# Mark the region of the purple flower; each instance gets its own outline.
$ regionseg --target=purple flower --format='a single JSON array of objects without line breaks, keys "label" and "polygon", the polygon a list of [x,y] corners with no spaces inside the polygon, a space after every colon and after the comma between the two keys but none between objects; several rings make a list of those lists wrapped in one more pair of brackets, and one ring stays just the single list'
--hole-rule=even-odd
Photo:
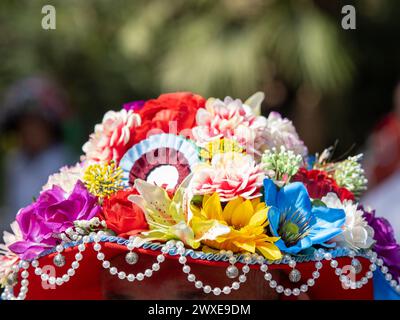
[{"label": "purple flower", "polygon": [[146,101],[142,100],[137,100],[135,101],[134,101],[123,104],[123,108],[128,111],[131,110],[135,111],[139,111],[144,105]]},{"label": "purple flower", "polygon": [[368,212],[361,208],[364,212],[364,217],[368,223],[375,231],[374,240],[376,240],[374,247],[374,249],[378,255],[378,256],[382,258],[392,274],[396,278],[400,277],[400,245],[396,241],[394,234],[394,231],[389,221],[382,217],[375,217],[375,210]]},{"label": "purple flower", "polygon": [[32,259],[45,250],[53,247],[61,242],[52,235],[65,231],[69,227],[73,226],[74,220],[88,220],[99,214],[101,210],[96,197],[90,194],[82,182],[78,180],[71,194],[66,193],[64,190],[54,185],[52,189],[42,192],[36,202],[20,210],[16,218],[22,233],[23,241],[19,241],[9,246],[10,250],[17,254],[23,259]]}]

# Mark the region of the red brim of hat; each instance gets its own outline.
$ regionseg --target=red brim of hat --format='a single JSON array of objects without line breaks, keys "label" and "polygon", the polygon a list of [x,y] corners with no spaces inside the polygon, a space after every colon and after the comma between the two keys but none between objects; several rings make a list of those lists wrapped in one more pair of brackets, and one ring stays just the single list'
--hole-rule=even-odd
[{"label": "red brim of hat", "polygon": [[[29,290],[26,296],[26,300],[105,300],[105,295],[102,289],[101,275],[104,270],[100,262],[97,258],[97,252],[93,250],[93,243],[88,243],[83,254],[83,259],[80,263],[75,275],[71,277],[69,281],[60,286],[54,285],[50,285],[46,282],[42,282],[41,277],[34,274],[34,268],[31,266],[28,270],[30,274],[29,279]],[[373,300],[373,283],[370,281],[360,289],[344,289],[334,271],[329,265],[329,261],[323,260],[324,267],[320,271],[320,277],[313,287],[310,288],[308,292],[309,299],[322,300],[342,300],[346,299],[367,300]],[[102,250],[107,260],[111,260],[115,257],[128,253],[125,245],[121,245],[113,242],[102,242]],[[74,259],[75,254],[78,252],[77,247],[72,247],[64,250],[63,254],[66,260],[65,266],[56,268],[56,277],[65,273]],[[187,260],[189,264],[202,264],[222,268],[226,268],[229,264],[226,262],[211,261],[199,259],[195,259],[188,256]],[[315,268],[315,262],[304,262],[297,264],[296,268],[301,272],[305,279],[310,277]],[[41,268],[44,269],[46,265],[54,267],[53,259],[56,252],[38,259]],[[288,274],[292,268],[285,264],[270,264],[268,270],[280,270]],[[139,248],[134,250],[139,254],[151,255],[155,257],[161,252],[148,249]],[[351,258],[345,257],[336,259],[341,266],[351,264]],[[358,258],[362,265],[362,270],[368,270],[369,264],[368,260],[362,257]],[[178,256],[165,255],[167,259],[173,259],[177,260]],[[15,288],[15,294],[19,293],[19,284]],[[259,269],[258,265],[250,265],[251,268]],[[282,299],[290,299],[283,296],[282,294]],[[133,281],[132,286],[136,286]]]}]

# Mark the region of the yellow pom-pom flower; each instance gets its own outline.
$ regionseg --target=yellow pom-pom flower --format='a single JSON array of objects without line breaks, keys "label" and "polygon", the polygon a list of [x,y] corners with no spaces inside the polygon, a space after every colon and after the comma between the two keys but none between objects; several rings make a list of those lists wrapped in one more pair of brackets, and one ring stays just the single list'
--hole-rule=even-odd
[{"label": "yellow pom-pom flower", "polygon": [[108,197],[119,190],[123,189],[122,178],[122,169],[116,165],[113,161],[108,164],[104,165],[99,164],[95,164],[89,165],[85,171],[83,179],[85,184],[88,189],[90,193],[101,198]]},{"label": "yellow pom-pom flower", "polygon": [[244,153],[244,149],[235,141],[230,139],[222,138],[224,139],[216,139],[207,143],[200,151],[200,157],[206,161],[211,161],[213,157],[217,154],[226,153]]},{"label": "yellow pom-pom flower", "polygon": [[217,221],[222,225],[230,227],[230,232],[218,236],[213,240],[203,240],[203,243],[211,248],[229,250],[233,252],[248,252],[253,253],[257,251],[270,260],[276,260],[281,258],[282,254],[278,247],[274,243],[280,238],[268,236],[265,229],[269,223],[267,218],[269,209],[259,198],[251,200],[247,200],[241,197],[235,199],[228,202],[223,209],[221,203],[218,193],[211,194],[211,196],[207,195],[203,197],[201,208],[195,205],[190,206],[193,216],[190,223],[195,235],[202,232],[204,227],[205,222]]}]

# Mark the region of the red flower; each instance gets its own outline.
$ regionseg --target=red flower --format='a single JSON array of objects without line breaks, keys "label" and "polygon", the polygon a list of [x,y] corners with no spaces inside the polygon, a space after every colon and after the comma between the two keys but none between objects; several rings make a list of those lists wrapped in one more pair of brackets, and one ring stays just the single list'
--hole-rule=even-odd
[{"label": "red flower", "polygon": [[354,200],[354,195],[350,191],[345,188],[339,187],[334,179],[328,175],[325,171],[317,170],[308,170],[304,168],[300,168],[296,175],[292,179],[292,181],[298,181],[303,183],[306,187],[310,197],[316,199],[320,199],[326,195],[330,192],[333,192],[337,194],[341,201],[346,200]]},{"label": "red flower", "polygon": [[[195,118],[198,109],[205,106],[206,100],[201,96],[188,92],[179,92],[177,93],[162,94],[156,99],[148,100],[144,105],[142,109],[138,112],[142,120],[142,125],[138,128],[136,128],[136,143],[147,138],[149,130],[153,131],[149,134],[156,134],[162,132],[176,134],[176,135],[183,134],[186,136],[192,135],[190,130],[195,124]],[[170,125],[170,121],[175,121],[175,123]],[[188,130],[184,132],[180,132],[185,129]]]},{"label": "red flower", "polygon": [[134,194],[139,194],[134,188],[124,190],[121,190],[114,194],[109,198],[104,199],[102,217],[107,223],[107,227],[115,232],[118,236],[125,237],[139,233],[139,232],[148,230],[148,226],[143,211],[139,207],[128,200],[128,196]]}]

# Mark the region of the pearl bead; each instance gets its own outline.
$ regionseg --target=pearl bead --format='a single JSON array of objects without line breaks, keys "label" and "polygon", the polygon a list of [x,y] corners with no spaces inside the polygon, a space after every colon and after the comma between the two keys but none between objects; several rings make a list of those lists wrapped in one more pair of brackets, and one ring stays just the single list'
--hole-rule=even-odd
[{"label": "pearl bead", "polygon": [[59,253],[60,254],[55,255],[53,259],[53,262],[55,266],[60,267],[64,266],[65,264],[65,257]]},{"label": "pearl bead", "polygon": [[130,252],[126,254],[125,259],[125,260],[128,264],[133,265],[137,263],[139,259],[138,254],[135,252]]},{"label": "pearl bead", "polygon": [[129,242],[127,246],[128,251],[129,250],[133,250],[135,247],[133,243]]},{"label": "pearl bead", "polygon": [[105,256],[104,253],[100,252],[97,254],[97,259],[101,261],[104,260]]},{"label": "pearl bead", "polygon": [[161,263],[165,261],[165,259],[164,255],[158,255],[157,257],[157,261]]},{"label": "pearl bead", "polygon": [[67,274],[71,277],[75,275],[75,270],[70,268],[70,269],[67,270]]},{"label": "pearl bead", "polygon": [[329,253],[325,253],[324,256],[325,259],[329,261],[330,260],[332,259],[332,255]]},{"label": "pearl bead", "polygon": [[320,277],[320,273],[318,271],[314,271],[312,274],[313,278],[316,279]]},{"label": "pearl bead", "polygon": [[232,285],[232,289],[237,290],[240,288],[240,283],[238,282],[233,282]]},{"label": "pearl bead", "polygon": [[106,260],[105,261],[104,260],[102,264],[103,268],[105,268],[106,269],[110,267],[110,262]]},{"label": "pearl bead", "polygon": [[60,253],[64,250],[63,246],[61,245],[57,245],[56,247],[56,251]]},{"label": "pearl bead", "polygon": [[395,280],[391,280],[390,283],[391,287],[395,288],[397,285],[397,281]]},{"label": "pearl bead", "polygon": [[400,285],[397,285],[395,289],[397,293],[399,293],[400,295]]},{"label": "pearl bead", "polygon": [[43,281],[47,281],[49,279],[49,275],[47,274],[42,274],[41,277],[42,282]]},{"label": "pearl bead", "polygon": [[33,260],[31,263],[32,267],[34,267],[35,268],[39,266],[39,264],[38,260]]},{"label": "pearl bead", "polygon": [[262,272],[266,272],[268,270],[268,266],[266,264],[262,264],[260,267],[260,269]]},{"label": "pearl bead", "polygon": [[179,255],[184,255],[185,253],[185,248],[179,248],[178,247],[177,252]]},{"label": "pearl bead", "polygon": [[24,269],[28,269],[29,267],[29,262],[27,261],[21,261],[21,267]]},{"label": "pearl bead", "polygon": [[235,264],[236,262],[236,258],[234,257],[230,257],[229,260],[230,265],[231,264]]},{"label": "pearl bead", "polygon": [[128,274],[127,279],[129,282],[133,282],[135,280],[135,276],[132,274]]},{"label": "pearl bead", "polygon": [[276,287],[276,291],[279,293],[282,293],[284,290],[283,286],[279,285]]},{"label": "pearl bead", "polygon": [[338,264],[338,261],[337,260],[333,260],[330,262],[330,266],[333,268],[337,268]]},{"label": "pearl bead", "polygon": [[82,239],[83,242],[85,243],[89,243],[90,241],[90,237],[88,236],[84,236]]},{"label": "pearl bead", "polygon": [[144,278],[144,274],[143,273],[139,273],[136,275],[136,279],[139,281],[142,281]]},{"label": "pearl bead", "polygon": [[298,288],[294,288],[292,291],[293,295],[295,296],[299,296],[300,294],[300,289]]},{"label": "pearl bead", "polygon": [[231,293],[231,288],[227,286],[225,286],[222,291],[223,291],[223,293],[227,295]]},{"label": "pearl bead", "polygon": [[245,264],[247,264],[251,263],[252,259],[248,256],[246,256],[243,261],[244,261]]},{"label": "pearl bead", "polygon": [[264,261],[264,257],[260,256],[258,256],[256,260],[258,262],[256,263],[262,264]]},{"label": "pearl bead", "polygon": [[369,268],[371,271],[375,271],[377,268],[378,267],[374,264],[371,264],[369,267]]},{"label": "pearl bead", "polygon": [[78,244],[78,250],[82,252],[85,251],[86,248],[84,244],[80,244],[79,246]]},{"label": "pearl bead", "polygon": [[239,278],[239,282],[243,283],[246,282],[247,278],[245,275],[240,275]]},{"label": "pearl bead", "polygon": [[292,294],[292,290],[290,288],[286,288],[284,291],[285,296],[290,296]]},{"label": "pearl bead", "polygon": [[62,277],[63,282],[68,282],[70,278],[67,274],[64,274]]},{"label": "pearl bead", "polygon": [[121,270],[118,274],[118,278],[122,280],[123,279],[125,279],[126,275],[126,273],[122,271]]},{"label": "pearl bead", "polygon": [[154,263],[152,266],[152,270],[155,271],[161,270],[160,269],[160,265],[158,263]]},{"label": "pearl bead", "polygon": [[270,281],[272,278],[272,274],[270,273],[265,273],[264,278],[265,280]]},{"label": "pearl bead", "polygon": [[29,282],[27,279],[23,279],[21,282],[21,285],[24,286],[28,286]]},{"label": "pearl bead", "polygon": [[315,283],[314,279],[308,279],[307,281],[307,285],[310,287],[314,285]]},{"label": "pearl bead", "polygon": [[77,261],[81,261],[83,259],[83,255],[81,253],[77,253],[75,256],[75,260]]},{"label": "pearl bead", "polygon": [[228,266],[226,270],[226,274],[228,278],[232,279],[236,278],[239,274],[239,271],[237,267],[232,265],[230,266]]},{"label": "pearl bead", "polygon": [[26,278],[28,278],[29,274],[29,272],[25,270],[21,273],[21,277],[25,279]]},{"label": "pearl bead", "polygon": [[211,292],[211,287],[209,285],[205,285],[207,286],[204,286],[203,291],[208,294],[209,293]]},{"label": "pearl bead", "polygon": [[56,285],[61,286],[63,283],[63,279],[59,277],[57,277],[56,280]]},{"label": "pearl bead", "polygon": [[380,259],[377,259],[376,263],[378,266],[382,266],[384,262],[383,260],[379,258]]},{"label": "pearl bead", "polygon": [[290,261],[289,262],[289,267],[294,268],[296,265],[296,261],[292,260]]},{"label": "pearl bead", "polygon": [[187,258],[183,256],[182,256],[180,257],[179,258],[179,263],[184,264],[187,262]]},{"label": "pearl bead", "polygon": [[289,276],[289,280],[294,283],[296,283],[300,281],[301,279],[301,274],[299,270],[295,269],[294,269],[290,271]]},{"label": "pearl bead", "polygon": [[392,275],[389,273],[388,272],[385,276],[385,278],[387,281],[391,281],[392,279]]},{"label": "pearl bead", "polygon": [[154,272],[150,269],[146,269],[144,274],[145,274],[146,277],[151,277],[153,273]]},{"label": "pearl bead", "polygon": [[202,288],[203,284],[202,281],[196,281],[195,283],[195,287],[198,289]]},{"label": "pearl bead", "polygon": [[388,267],[384,266],[382,266],[381,269],[382,273],[385,274],[388,272]]},{"label": "pearl bead", "polygon": [[100,251],[101,249],[101,245],[99,243],[95,243],[93,247],[94,250],[96,251]]},{"label": "pearl bead", "polygon": [[196,278],[194,274],[189,274],[187,278],[189,282],[194,282]]},{"label": "pearl bead", "polygon": [[342,273],[342,269],[340,268],[336,268],[335,270],[335,274],[338,276],[340,276]]},{"label": "pearl bead", "polygon": [[221,289],[217,287],[213,289],[213,294],[217,296],[221,294]]},{"label": "pearl bead", "polygon": [[233,254],[233,252],[231,250],[227,250],[226,253],[227,256],[232,256]]},{"label": "pearl bead", "polygon": [[190,266],[186,265],[182,268],[182,269],[184,273],[189,273],[191,269]]},{"label": "pearl bead", "polygon": [[110,274],[114,275],[117,274],[118,271],[116,267],[111,267],[109,271],[110,273]]},{"label": "pearl bead", "polygon": [[249,266],[247,265],[243,266],[242,269],[243,273],[245,273],[245,274],[249,272],[250,270]]},{"label": "pearl bead", "polygon": [[74,261],[73,263],[72,261],[71,267],[74,269],[78,269],[79,267],[79,262],[78,261]]},{"label": "pearl bead", "polygon": [[373,272],[372,271],[368,271],[366,274],[366,276],[368,279],[372,279],[373,277]]},{"label": "pearl bead", "polygon": [[40,268],[36,268],[34,272],[36,276],[37,274],[38,276],[42,274],[42,269]]},{"label": "pearl bead", "polygon": [[358,259],[354,258],[351,263],[351,265],[354,269],[356,274],[359,274],[362,270],[362,265],[360,261]]},{"label": "pearl bead", "polygon": [[303,292],[307,292],[308,290],[308,286],[304,284],[300,286],[300,291]]},{"label": "pearl bead", "polygon": [[271,280],[269,284],[271,288],[275,288],[277,286],[277,282],[275,280]]}]

